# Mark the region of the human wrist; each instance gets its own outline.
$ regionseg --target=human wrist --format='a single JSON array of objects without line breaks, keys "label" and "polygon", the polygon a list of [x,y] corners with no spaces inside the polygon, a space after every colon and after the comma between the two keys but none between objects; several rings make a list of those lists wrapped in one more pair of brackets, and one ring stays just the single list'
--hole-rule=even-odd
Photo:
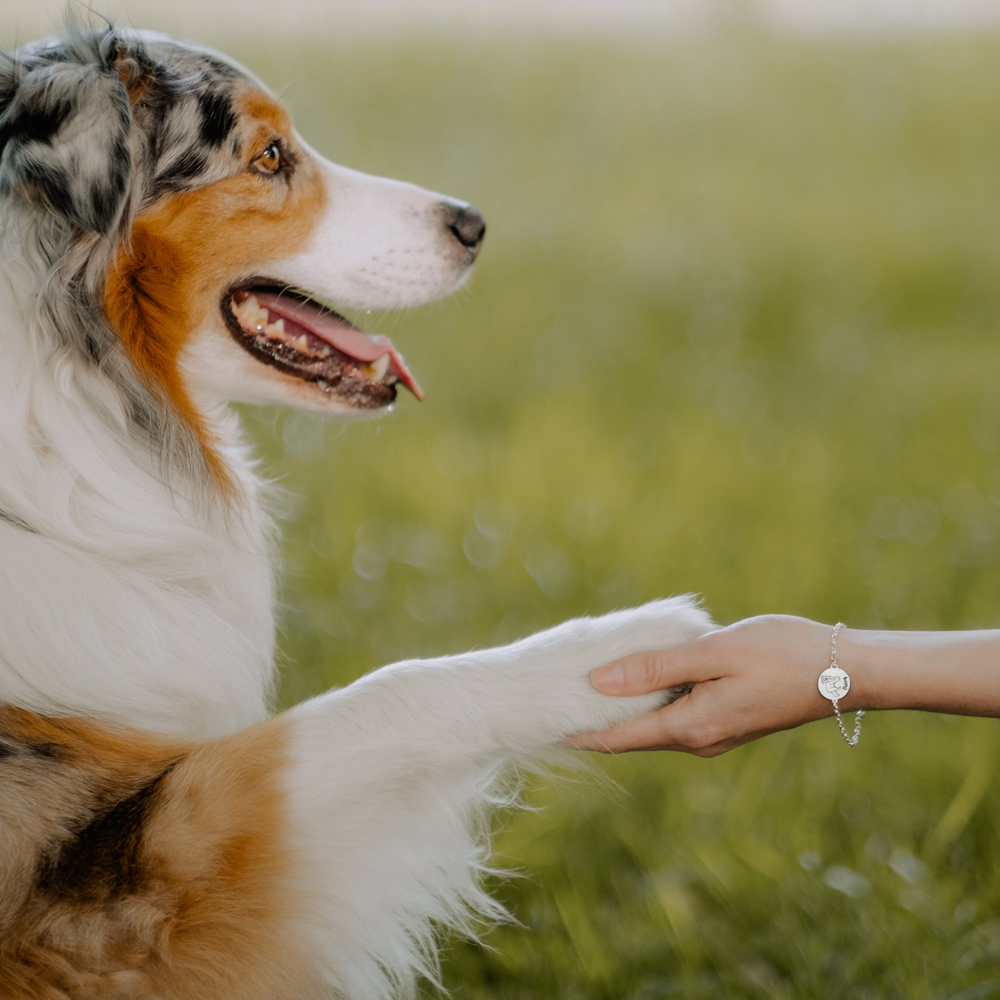
[{"label": "human wrist", "polygon": [[891,686],[888,682],[895,674],[892,650],[876,640],[877,633],[871,631],[842,627],[837,638],[839,666],[850,676],[851,684],[849,693],[842,702],[844,710],[896,708],[886,700],[891,700]]}]

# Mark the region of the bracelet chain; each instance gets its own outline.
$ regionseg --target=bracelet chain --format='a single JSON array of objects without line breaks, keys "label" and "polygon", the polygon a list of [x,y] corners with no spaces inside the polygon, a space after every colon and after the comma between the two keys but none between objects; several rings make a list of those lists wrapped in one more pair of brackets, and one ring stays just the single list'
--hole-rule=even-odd
[{"label": "bracelet chain", "polygon": [[[837,722],[844,739],[850,747],[857,745],[860,737],[861,721],[865,714],[864,710],[860,709],[856,712],[853,736],[848,736],[840,711],[837,698],[831,698]],[[835,625],[831,638],[831,650],[830,669],[837,669],[836,644],[838,633],[845,623],[841,622]]]}]

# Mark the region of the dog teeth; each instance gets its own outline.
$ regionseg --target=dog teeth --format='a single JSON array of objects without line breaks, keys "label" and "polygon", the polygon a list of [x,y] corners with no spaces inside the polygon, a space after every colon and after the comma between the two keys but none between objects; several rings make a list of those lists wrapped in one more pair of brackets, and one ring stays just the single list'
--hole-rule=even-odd
[{"label": "dog teeth", "polygon": [[269,338],[284,341],[287,339],[284,327],[284,321],[280,317],[275,323],[267,325],[264,331]]},{"label": "dog teeth", "polygon": [[372,363],[361,366],[359,371],[367,378],[376,382],[381,382],[387,373],[390,361],[389,354],[383,354],[373,361]]},{"label": "dog teeth", "polygon": [[290,340],[291,346],[300,351],[305,352],[308,348],[308,338],[303,334],[291,341]]},{"label": "dog teeth", "polygon": [[250,295],[241,303],[233,307],[233,312],[244,329],[252,330],[259,333],[266,333],[269,325],[267,310],[262,308],[255,295]]},{"label": "dog teeth", "polygon": [[328,346],[324,346],[318,354],[318,358],[325,359],[330,357],[332,352]]}]

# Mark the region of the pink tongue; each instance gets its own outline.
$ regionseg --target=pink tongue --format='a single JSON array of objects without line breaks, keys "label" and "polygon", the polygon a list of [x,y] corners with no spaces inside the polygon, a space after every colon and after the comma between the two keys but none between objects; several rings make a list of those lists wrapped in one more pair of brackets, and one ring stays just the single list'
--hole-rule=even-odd
[{"label": "pink tongue", "polygon": [[400,354],[396,351],[389,338],[383,335],[367,335],[339,316],[297,299],[263,291],[252,291],[261,306],[303,327],[351,358],[369,364],[387,353],[390,359],[389,371],[411,390],[418,400],[423,400],[423,392],[407,368]]}]

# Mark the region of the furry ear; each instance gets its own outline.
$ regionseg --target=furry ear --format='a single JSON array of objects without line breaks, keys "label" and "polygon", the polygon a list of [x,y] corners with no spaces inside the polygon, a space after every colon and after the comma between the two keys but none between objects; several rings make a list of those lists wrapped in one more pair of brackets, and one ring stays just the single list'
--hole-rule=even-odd
[{"label": "furry ear", "polygon": [[0,91],[6,99],[0,118],[0,196],[17,196],[41,205],[83,230],[99,234],[109,234],[120,215],[126,196],[131,165],[129,138],[132,126],[130,96],[122,77],[113,67],[64,61],[50,62],[32,69],[18,79],[25,66],[11,60]]}]

